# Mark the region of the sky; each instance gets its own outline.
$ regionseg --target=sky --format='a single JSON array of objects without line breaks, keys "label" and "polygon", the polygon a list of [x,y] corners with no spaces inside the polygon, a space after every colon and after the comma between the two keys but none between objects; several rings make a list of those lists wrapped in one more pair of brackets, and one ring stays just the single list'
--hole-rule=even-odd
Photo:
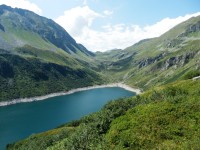
[{"label": "sky", "polygon": [[161,35],[178,24],[192,17],[200,15],[200,0],[127,0],[0,0],[0,4],[5,4],[14,7],[26,9],[30,10],[42,16],[44,16],[53,20],[63,27],[77,42],[82,44],[91,51],[103,51],[115,49],[123,49],[132,45],[143,39],[157,37]]}]

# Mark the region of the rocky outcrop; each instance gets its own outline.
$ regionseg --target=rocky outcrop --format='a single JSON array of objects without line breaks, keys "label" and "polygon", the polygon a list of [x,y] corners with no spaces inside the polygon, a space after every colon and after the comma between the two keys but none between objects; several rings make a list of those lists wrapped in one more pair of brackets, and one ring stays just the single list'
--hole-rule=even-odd
[{"label": "rocky outcrop", "polygon": [[190,33],[200,31],[200,22],[199,20],[196,24],[192,25],[190,25],[186,32]]},{"label": "rocky outcrop", "polygon": [[175,39],[174,39],[168,42],[166,45],[167,48],[173,48],[181,44],[184,40],[179,38]]},{"label": "rocky outcrop", "polygon": [[5,32],[4,26],[1,24],[0,25],[0,30],[4,32]]},{"label": "rocky outcrop", "polygon": [[199,52],[189,52],[191,53],[187,53],[183,55],[171,57],[166,60],[163,67],[162,66],[162,70],[166,70],[173,66],[175,69],[178,67],[184,66],[186,64],[190,61],[190,59],[194,58],[195,56],[199,54]]},{"label": "rocky outcrop", "polygon": [[164,53],[152,58],[147,58],[138,62],[139,68],[140,69],[157,62],[160,61],[160,62],[154,65],[151,69],[152,70],[158,70],[156,69],[166,70],[170,68],[170,67],[174,67],[174,69],[179,68],[177,67],[181,67],[188,63],[189,61],[195,57],[197,57],[197,55],[200,55],[200,51],[196,52],[189,52],[185,54],[176,56],[170,57],[167,59],[165,58],[166,54],[167,53]]},{"label": "rocky outcrop", "polygon": [[142,68],[154,63],[157,62],[163,58],[165,58],[163,57],[167,54],[166,53],[162,53],[164,54],[161,54],[155,57],[151,58],[152,57],[144,59],[138,62],[139,68]]},{"label": "rocky outcrop", "polygon": [[186,31],[178,36],[179,37],[183,37],[189,35],[190,33],[199,32],[200,30],[200,21],[199,21],[195,24],[193,24],[188,27]]}]

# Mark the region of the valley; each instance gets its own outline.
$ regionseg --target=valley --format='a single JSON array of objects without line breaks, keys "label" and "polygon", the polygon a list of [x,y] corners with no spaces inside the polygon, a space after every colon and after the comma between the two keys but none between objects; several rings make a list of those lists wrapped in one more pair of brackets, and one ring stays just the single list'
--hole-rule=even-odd
[{"label": "valley", "polygon": [[[112,50],[104,53],[98,52],[94,53],[90,52],[85,48],[79,44],[61,27],[51,20],[39,16],[31,12],[19,9],[14,9],[7,6],[1,6],[2,12],[9,12],[9,17],[1,15],[1,24],[3,28],[0,33],[4,39],[1,39],[2,46],[0,59],[1,61],[0,77],[1,87],[1,97],[0,101],[38,96],[44,95],[57,92],[66,91],[77,88],[108,83],[124,82],[130,86],[137,87],[146,90],[157,85],[161,85],[175,81],[191,71],[196,72],[196,74],[200,74],[198,70],[200,66],[199,57],[200,52],[199,39],[199,23],[200,17],[192,18],[180,24],[158,38],[144,40],[129,47],[123,50]],[[13,25],[13,20],[8,19],[15,17],[15,25]],[[18,45],[12,43],[24,43],[20,45]],[[21,23],[16,20],[23,19]],[[20,35],[29,37],[30,39],[25,38]],[[46,32],[45,36],[40,33]],[[69,45],[74,46],[73,50]],[[26,90],[31,88],[31,92]],[[8,68],[7,71],[2,68]],[[62,41],[59,45],[58,41]],[[64,38],[64,40],[58,38]]]},{"label": "valley", "polygon": [[193,17],[179,24],[159,37],[141,40],[141,41],[124,49],[116,49],[104,52],[91,52],[81,44],[77,43],[68,33],[65,29],[50,19],[38,15],[30,11],[18,8],[14,8],[4,5],[0,5],[0,12],[0,103],[8,102],[12,103],[12,100],[28,99],[34,97],[38,97],[55,93],[66,93],[71,90],[95,86],[108,85],[115,83],[122,83],[135,89],[141,89],[142,92],[135,96],[112,101],[108,102],[102,109],[96,112],[66,123],[64,122],[58,127],[45,132],[31,135],[27,138],[7,145],[7,149],[11,150],[42,149],[46,149],[50,150],[57,149],[153,149],[199,149],[199,137],[200,133],[199,129],[200,83],[199,79],[200,73],[200,16]]}]

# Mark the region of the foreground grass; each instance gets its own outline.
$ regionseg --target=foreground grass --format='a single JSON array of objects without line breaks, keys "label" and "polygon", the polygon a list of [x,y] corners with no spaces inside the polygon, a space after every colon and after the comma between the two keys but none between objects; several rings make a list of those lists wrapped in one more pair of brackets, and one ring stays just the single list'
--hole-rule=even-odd
[{"label": "foreground grass", "polygon": [[161,90],[154,90],[143,96],[140,97],[142,101],[148,100],[153,100],[153,102],[146,104],[139,105],[131,109],[123,116],[118,118],[112,122],[111,127],[107,134],[106,133],[106,138],[109,142],[108,146],[112,149],[200,149],[200,93],[199,82],[191,81],[187,82],[183,81],[160,89]]}]

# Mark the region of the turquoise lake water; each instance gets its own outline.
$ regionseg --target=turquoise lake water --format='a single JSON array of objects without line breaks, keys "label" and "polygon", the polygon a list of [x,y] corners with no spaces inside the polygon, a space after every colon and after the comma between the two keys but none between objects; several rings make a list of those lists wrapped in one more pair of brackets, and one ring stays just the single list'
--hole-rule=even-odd
[{"label": "turquoise lake water", "polygon": [[62,124],[66,123],[70,121],[79,119],[84,116],[90,113],[95,112],[101,109],[108,101],[124,97],[128,97],[136,95],[134,93],[118,87],[113,87],[111,88],[101,88],[84,91],[78,92],[68,95],[53,97],[46,100],[27,103],[23,103],[1,107],[0,108],[0,150],[4,150],[7,144],[27,137],[32,134],[42,132],[56,127]]}]

